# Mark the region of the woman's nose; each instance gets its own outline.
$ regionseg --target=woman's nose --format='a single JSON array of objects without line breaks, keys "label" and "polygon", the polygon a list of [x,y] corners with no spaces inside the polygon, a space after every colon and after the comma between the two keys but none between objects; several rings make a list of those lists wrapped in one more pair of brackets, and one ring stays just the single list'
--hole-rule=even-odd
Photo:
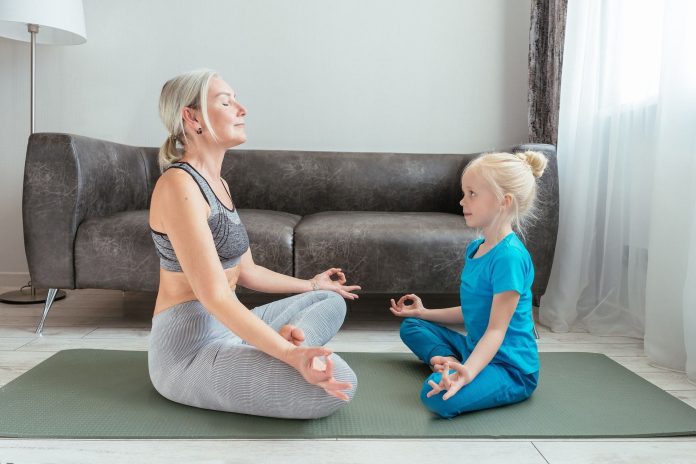
[{"label": "woman's nose", "polygon": [[240,103],[238,103],[238,115],[241,116],[246,116],[247,112],[246,108]]}]

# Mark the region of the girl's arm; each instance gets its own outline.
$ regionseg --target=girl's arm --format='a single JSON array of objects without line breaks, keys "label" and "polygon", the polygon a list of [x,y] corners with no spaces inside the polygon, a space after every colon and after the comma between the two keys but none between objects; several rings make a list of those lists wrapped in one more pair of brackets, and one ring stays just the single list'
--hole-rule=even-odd
[{"label": "girl's arm", "polygon": [[[345,286],[346,278],[341,269],[333,268],[322,273],[309,280],[300,279],[275,272],[255,263],[250,248],[242,257],[240,264],[240,274],[238,278],[238,284],[247,288],[266,293],[299,293],[321,289],[334,291],[347,299],[355,299],[359,297],[351,292],[360,290],[361,286]],[[336,275],[339,280],[332,280],[331,275]]]},{"label": "girl's arm", "polygon": [[[494,295],[488,327],[471,354],[463,364],[446,359],[437,360],[435,370],[443,374],[439,385],[432,380],[428,383],[433,389],[427,393],[428,398],[443,391],[447,390],[443,397],[444,401],[451,398],[464,386],[473,381],[478,374],[487,366],[497,353],[503,341],[511,319],[517,306],[520,296],[516,291],[507,291]],[[455,377],[449,374],[450,369],[457,371]]]},{"label": "girl's arm", "polygon": [[475,378],[490,362],[497,353],[503,341],[509,325],[520,298],[520,294],[515,291],[508,291],[494,295],[492,305],[490,318],[488,326],[483,336],[476,345],[473,351],[463,365],[470,376],[469,382]]},{"label": "girl's arm", "polygon": [[[437,309],[426,309],[423,305],[421,300],[415,293],[402,296],[396,303],[393,299],[390,300],[391,304],[390,310],[395,316],[402,317],[412,317],[443,324],[452,324],[463,323],[463,316],[461,310],[461,306]],[[413,304],[406,304],[406,300],[412,300]]]}]

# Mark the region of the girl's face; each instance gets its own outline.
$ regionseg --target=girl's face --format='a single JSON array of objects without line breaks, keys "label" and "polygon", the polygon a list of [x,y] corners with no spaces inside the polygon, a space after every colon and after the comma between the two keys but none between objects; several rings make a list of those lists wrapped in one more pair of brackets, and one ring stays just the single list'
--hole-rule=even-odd
[{"label": "girl's face", "polygon": [[491,225],[501,211],[501,204],[497,199],[494,192],[489,186],[487,182],[478,175],[474,169],[466,172],[462,179],[462,183],[463,199],[459,202],[462,207],[467,226],[474,228],[479,228],[483,229]]},{"label": "girl's face", "polygon": [[[245,125],[246,108],[235,100],[235,94],[232,88],[223,80],[214,76],[209,83],[207,99],[207,104],[208,118],[212,127],[218,139],[218,143],[226,148],[234,147],[243,143],[246,141]],[[200,122],[204,122],[201,117]]]}]

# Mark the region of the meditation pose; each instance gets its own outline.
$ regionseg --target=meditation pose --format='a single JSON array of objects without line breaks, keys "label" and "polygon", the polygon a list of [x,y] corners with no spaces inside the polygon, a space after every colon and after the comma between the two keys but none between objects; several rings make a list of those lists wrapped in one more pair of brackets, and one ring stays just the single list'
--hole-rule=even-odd
[{"label": "meditation pose", "polygon": [[[172,401],[200,408],[280,418],[320,418],[331,414],[352,399],[357,387],[356,376],[346,362],[323,346],[336,334],[344,321],[346,306],[344,299],[354,299],[359,286],[346,286],[346,278],[340,269],[332,268],[307,281],[280,274],[256,264],[253,259],[247,234],[221,172],[226,150],[245,142],[245,109],[236,99],[234,90],[214,71],[202,70],[179,75],[164,84],[160,98],[160,116],[170,135],[158,154],[163,172],[152,193],[149,223],[160,261],[160,279],[149,342],[148,362],[151,381],[157,391]],[[261,292],[298,294],[249,310],[236,298],[236,284]]]},{"label": "meditation pose", "polygon": [[[483,236],[472,241],[466,249],[460,287],[460,306],[440,309],[426,309],[418,296],[413,294],[403,295],[396,303],[392,298],[390,310],[394,315],[407,318],[402,322],[400,333],[402,340],[423,362],[430,365],[434,372],[423,382],[420,399],[427,408],[442,417],[449,418],[467,412],[520,402],[530,397],[537,386],[539,371],[538,353],[533,330],[532,301],[533,265],[529,253],[512,228],[521,230],[525,220],[532,216],[536,193],[536,179],[542,175],[547,163],[546,157],[538,152],[485,154],[470,162],[462,176],[463,197],[460,202],[467,226],[478,229]],[[466,336],[440,324],[461,324],[465,324]]]}]

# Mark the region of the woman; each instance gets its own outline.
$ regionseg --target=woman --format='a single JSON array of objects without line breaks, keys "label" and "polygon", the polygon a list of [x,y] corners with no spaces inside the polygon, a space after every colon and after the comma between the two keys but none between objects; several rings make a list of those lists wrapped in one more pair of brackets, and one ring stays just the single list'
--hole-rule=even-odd
[{"label": "woman", "polygon": [[[307,281],[276,273],[254,263],[246,232],[220,172],[226,150],[246,141],[244,121],[246,110],[236,99],[233,89],[212,70],[200,70],[177,76],[164,85],[160,99],[160,115],[170,135],[159,151],[159,162],[164,171],[153,191],[149,221],[153,239],[160,257],[160,281],[149,344],[149,372],[154,387],[164,396],[173,401],[201,408],[281,418],[316,418],[330,415],[353,397],[357,383],[355,374],[342,359],[323,346],[336,334],[344,319],[346,307],[343,298],[354,299],[359,286],[345,286],[346,278],[340,269],[330,269]],[[249,311],[235,296],[236,284],[263,292],[300,294]]]}]

